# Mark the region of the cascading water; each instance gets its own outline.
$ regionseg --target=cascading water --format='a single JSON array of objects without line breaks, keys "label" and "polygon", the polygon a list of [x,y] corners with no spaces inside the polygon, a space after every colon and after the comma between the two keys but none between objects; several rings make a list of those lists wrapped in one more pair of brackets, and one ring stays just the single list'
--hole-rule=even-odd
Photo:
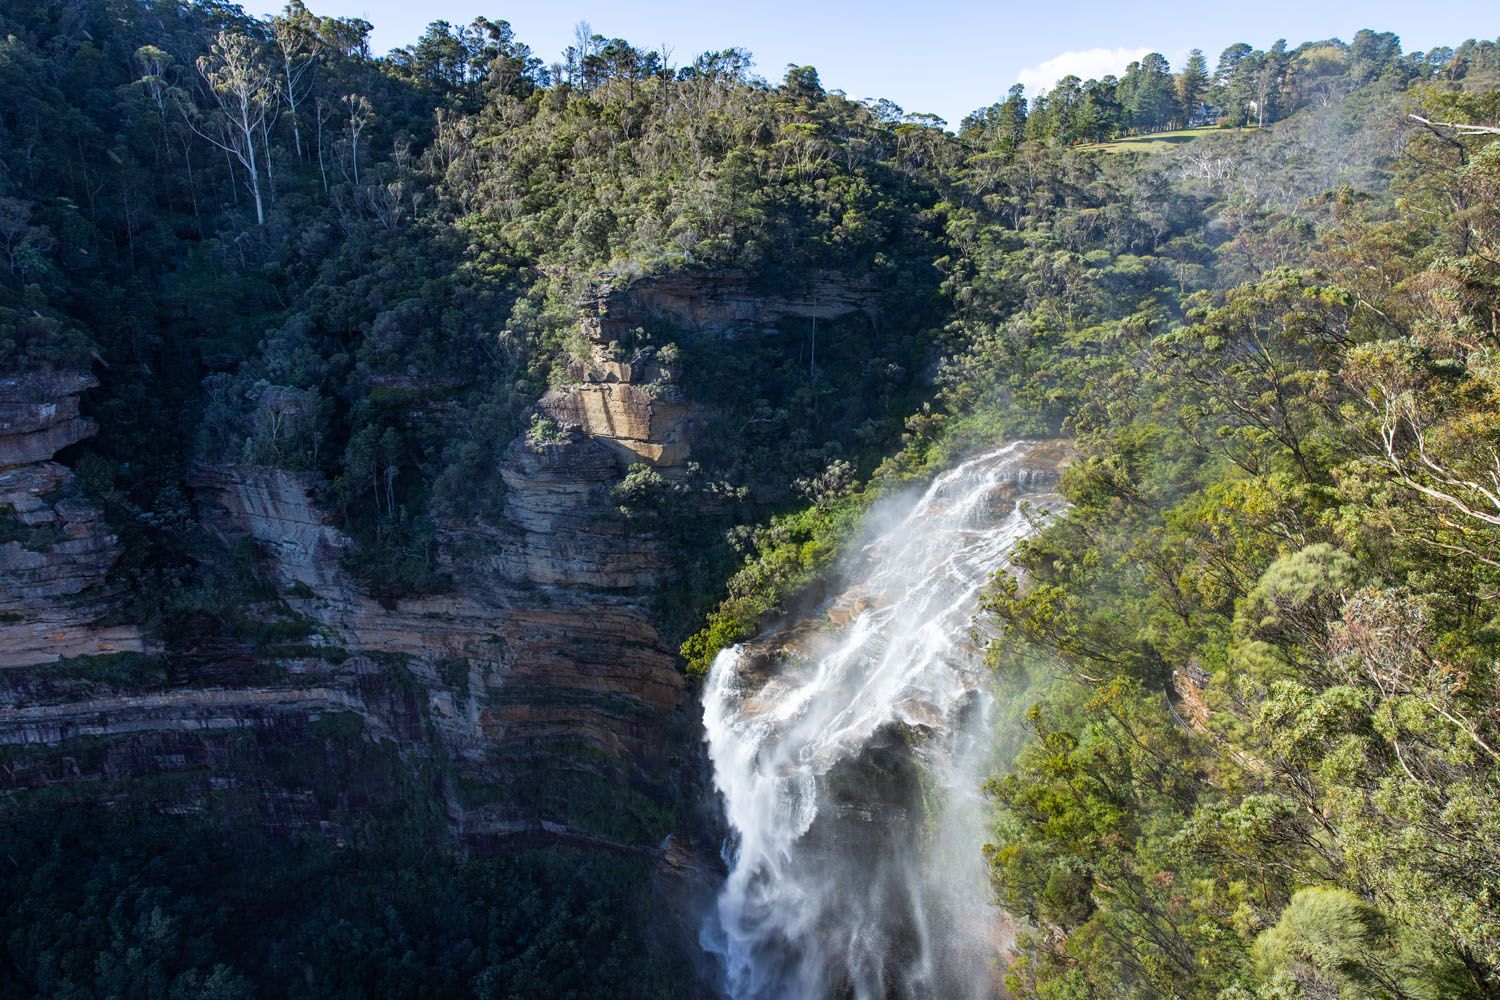
[{"label": "cascading water", "polygon": [[854,583],[823,607],[820,616],[719,654],[704,689],[704,717],[710,756],[732,834],[726,846],[728,877],[702,932],[703,945],[723,963],[726,990],[736,1000],[917,997],[976,998],[997,996],[1001,917],[992,907],[982,854],[985,809],[979,786],[988,768],[990,700],[969,631],[979,591],[1033,526],[1018,499],[1040,508],[1056,507],[1055,468],[1033,443],[1014,443],[969,460],[937,478],[923,494],[878,510],[841,575]]}]

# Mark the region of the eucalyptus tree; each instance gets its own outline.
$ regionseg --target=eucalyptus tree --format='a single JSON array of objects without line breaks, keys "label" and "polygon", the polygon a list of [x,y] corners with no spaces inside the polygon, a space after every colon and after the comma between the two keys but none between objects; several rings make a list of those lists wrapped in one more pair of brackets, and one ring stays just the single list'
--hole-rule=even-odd
[{"label": "eucalyptus tree", "polygon": [[[259,45],[247,35],[221,30],[210,46],[210,53],[199,58],[196,64],[215,106],[205,115],[192,106],[185,107],[186,120],[196,133],[222,150],[240,164],[255,207],[257,224],[265,224],[263,193],[260,174],[261,145],[266,142],[279,105],[279,87]],[[265,158],[269,161],[269,149],[264,149]]]},{"label": "eucalyptus tree", "polygon": [[274,45],[281,69],[280,95],[285,104],[292,128],[296,155],[300,161],[304,154],[300,125],[299,105],[305,103],[311,87],[313,70],[321,54],[323,43],[318,31],[318,19],[310,13],[301,0],[290,0],[282,16],[271,18]]}]

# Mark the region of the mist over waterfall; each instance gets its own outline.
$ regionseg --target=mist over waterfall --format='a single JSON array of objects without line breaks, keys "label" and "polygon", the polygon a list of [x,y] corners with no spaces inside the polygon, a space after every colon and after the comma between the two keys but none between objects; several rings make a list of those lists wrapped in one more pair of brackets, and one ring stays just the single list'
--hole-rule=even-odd
[{"label": "mist over waterfall", "polygon": [[969,460],[938,477],[922,494],[895,499],[877,508],[839,574],[842,589],[807,618],[719,654],[706,683],[703,708],[709,751],[731,833],[725,849],[730,872],[702,932],[702,942],[724,965],[726,991],[737,1000],[784,998],[990,997],[1000,995],[997,958],[1005,945],[1003,916],[993,909],[981,850],[986,810],[980,788],[990,763],[991,705],[979,652],[969,637],[978,594],[994,572],[1005,568],[1014,545],[1032,531],[1036,511],[1056,507],[1056,445],[1015,442]]}]

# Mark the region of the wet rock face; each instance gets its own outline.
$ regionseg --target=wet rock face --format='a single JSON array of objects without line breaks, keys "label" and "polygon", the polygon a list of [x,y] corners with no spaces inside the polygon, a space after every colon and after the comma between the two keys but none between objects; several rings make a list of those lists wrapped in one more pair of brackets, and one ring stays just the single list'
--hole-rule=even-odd
[{"label": "wet rock face", "polygon": [[730,991],[737,995],[993,997],[1002,993],[990,975],[1003,944],[987,891],[981,856],[987,808],[978,793],[990,765],[991,702],[980,650],[967,638],[985,582],[1009,567],[1013,551],[1034,531],[1034,519],[1062,504],[1053,490],[1068,456],[1067,441],[1013,441],[975,455],[933,478],[923,489],[891,495],[868,512],[865,527],[815,599],[751,641],[719,654],[704,685],[705,726],[714,775],[732,831],[730,871],[703,933],[706,944],[722,958]]},{"label": "wet rock face", "polygon": [[79,415],[79,393],[98,384],[88,373],[66,372],[0,376],[0,668],[38,665],[67,657],[142,650],[140,630],[130,625],[105,625],[100,622],[118,610],[120,597],[106,588],[107,573],[120,554],[116,537],[108,531],[98,510],[72,494],[73,472],[52,459],[57,451],[95,434],[97,426]]}]

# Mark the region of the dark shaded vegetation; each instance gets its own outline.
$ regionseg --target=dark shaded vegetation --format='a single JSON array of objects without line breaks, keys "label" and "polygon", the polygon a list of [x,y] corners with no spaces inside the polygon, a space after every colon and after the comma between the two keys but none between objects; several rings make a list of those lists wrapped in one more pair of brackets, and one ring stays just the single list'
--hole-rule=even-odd
[{"label": "dark shaded vegetation", "polygon": [[525,851],[501,858],[459,861],[432,852],[426,844],[342,847],[322,835],[273,836],[258,828],[130,809],[102,811],[91,803],[11,809],[1,868],[8,902],[0,919],[0,997],[94,996],[186,998],[427,996],[680,997],[689,974],[643,949],[638,890],[646,861],[557,849]]}]

